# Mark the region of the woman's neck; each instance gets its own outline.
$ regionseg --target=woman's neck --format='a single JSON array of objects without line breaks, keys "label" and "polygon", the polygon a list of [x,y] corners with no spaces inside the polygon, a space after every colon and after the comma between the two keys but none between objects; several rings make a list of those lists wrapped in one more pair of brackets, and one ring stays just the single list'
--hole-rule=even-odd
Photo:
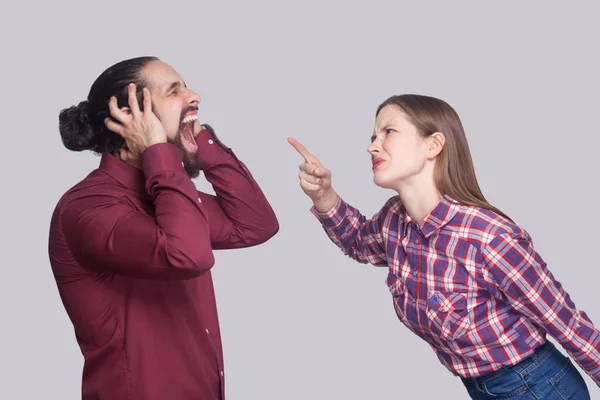
[{"label": "woman's neck", "polygon": [[438,191],[433,178],[427,181],[416,179],[412,182],[403,182],[397,190],[403,204],[410,218],[417,222],[423,221],[436,207],[443,198],[442,194]]}]

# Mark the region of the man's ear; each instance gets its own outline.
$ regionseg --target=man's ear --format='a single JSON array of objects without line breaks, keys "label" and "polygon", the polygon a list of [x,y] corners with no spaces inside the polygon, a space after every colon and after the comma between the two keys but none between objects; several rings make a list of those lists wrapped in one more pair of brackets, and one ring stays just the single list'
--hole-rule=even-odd
[{"label": "man's ear", "polygon": [[118,156],[121,161],[126,161],[128,157],[128,149],[126,148],[122,148],[118,149]]},{"label": "man's ear", "polygon": [[435,132],[427,138],[429,143],[428,154],[428,158],[432,159],[436,157],[440,154],[443,149],[445,145],[445,135],[440,132]]}]

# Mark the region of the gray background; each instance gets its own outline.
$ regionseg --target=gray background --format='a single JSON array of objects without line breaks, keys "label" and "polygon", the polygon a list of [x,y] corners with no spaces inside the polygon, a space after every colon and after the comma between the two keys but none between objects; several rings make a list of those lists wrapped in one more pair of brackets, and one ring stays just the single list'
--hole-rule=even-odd
[{"label": "gray background", "polygon": [[[80,393],[82,358],[56,289],[47,257],[48,222],[60,195],[98,165],[99,159],[90,153],[71,153],[62,146],[58,132],[58,111],[84,99],[94,79],[108,66],[125,58],[153,54],[170,63],[203,98],[199,114],[247,164],[274,207],[281,225],[280,233],[265,245],[250,249],[218,252],[214,276],[225,351],[228,399],[466,399],[462,385],[438,361],[430,347],[398,322],[384,281],[386,270],[354,263],[330,242],[308,210],[311,203],[298,186],[297,167],[302,160],[286,142],[288,135],[301,140],[333,173],[334,188],[369,217],[394,193],[374,186],[367,148],[377,105],[392,94],[417,93],[440,97],[455,107],[464,122],[480,183],[486,196],[532,234],[536,247],[579,306],[600,326],[598,246],[597,175],[599,67],[597,10],[589,3],[570,2],[569,7],[527,2],[455,2],[451,5],[395,1],[357,5],[316,2],[184,2],[92,3],[58,1],[2,5],[2,162],[2,306],[0,399],[77,399]],[[585,376],[593,397],[598,397],[600,390]],[[211,191],[201,177],[197,187]]]}]

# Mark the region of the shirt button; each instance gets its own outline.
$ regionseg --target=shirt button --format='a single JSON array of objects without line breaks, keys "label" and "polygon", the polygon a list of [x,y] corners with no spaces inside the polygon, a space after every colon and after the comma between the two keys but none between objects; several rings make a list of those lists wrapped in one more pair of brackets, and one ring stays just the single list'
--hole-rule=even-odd
[{"label": "shirt button", "polygon": [[221,377],[224,377],[224,373],[225,372],[221,371],[220,372]]},{"label": "shirt button", "polygon": [[214,142],[211,138],[210,140],[209,138],[208,143],[212,145]]},{"label": "shirt button", "polygon": [[205,329],[206,333],[209,334],[209,330],[207,329]]}]

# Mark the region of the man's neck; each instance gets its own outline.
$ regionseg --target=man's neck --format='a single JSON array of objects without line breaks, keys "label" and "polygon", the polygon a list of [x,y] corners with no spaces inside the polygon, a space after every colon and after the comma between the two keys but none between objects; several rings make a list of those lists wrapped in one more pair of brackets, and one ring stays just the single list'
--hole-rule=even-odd
[{"label": "man's neck", "polygon": [[113,155],[116,157],[121,161],[136,168],[141,170],[142,169],[141,162],[140,160],[133,160],[135,161],[128,160],[124,160],[122,156],[120,151],[118,151]]}]

